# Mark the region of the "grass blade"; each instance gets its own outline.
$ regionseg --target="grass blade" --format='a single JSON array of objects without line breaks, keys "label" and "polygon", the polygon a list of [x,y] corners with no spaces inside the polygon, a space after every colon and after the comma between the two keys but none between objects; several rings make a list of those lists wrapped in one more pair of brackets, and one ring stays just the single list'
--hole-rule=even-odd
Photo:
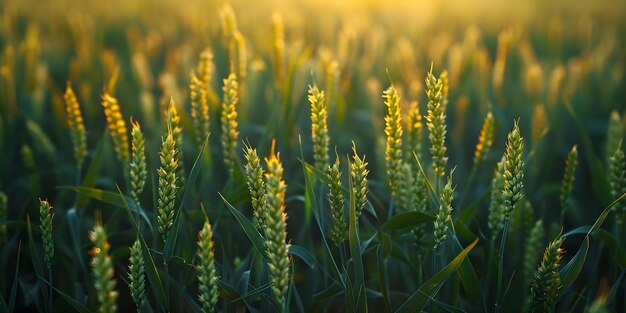
[{"label": "grass blade", "polygon": [[268,260],[267,249],[264,241],[261,235],[249,220],[240,212],[235,208],[225,199],[221,193],[218,193],[228,208],[234,216],[243,229],[247,236],[251,241],[253,245],[259,252],[263,257],[266,262]]},{"label": "grass blade", "polygon": [[478,241],[477,239],[462,251],[447,265],[433,277],[427,281],[407,300],[403,303],[396,313],[403,313],[420,312],[425,306],[430,298],[433,298],[438,292],[446,280],[461,266],[462,262],[470,251],[474,248]]}]

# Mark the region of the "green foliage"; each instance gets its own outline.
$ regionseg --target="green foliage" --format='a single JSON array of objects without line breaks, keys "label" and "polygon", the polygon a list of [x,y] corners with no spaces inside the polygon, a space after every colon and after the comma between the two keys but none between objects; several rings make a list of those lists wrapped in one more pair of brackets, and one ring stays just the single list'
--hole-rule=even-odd
[{"label": "green foliage", "polygon": [[[520,1],[511,11],[506,4],[474,2],[371,1],[321,5],[312,0],[278,3],[233,1],[232,7],[204,1],[113,2],[40,1],[34,11],[31,1],[7,0],[0,18],[0,269],[0,312],[136,311],[141,312],[416,312],[619,311],[626,306],[622,274],[626,265],[624,230],[625,157],[619,144],[624,132],[624,52],[622,2],[608,0],[542,4]],[[545,238],[557,238],[541,262]],[[331,142],[335,148],[336,160],[329,159]],[[513,126],[509,136],[498,126]]]}]

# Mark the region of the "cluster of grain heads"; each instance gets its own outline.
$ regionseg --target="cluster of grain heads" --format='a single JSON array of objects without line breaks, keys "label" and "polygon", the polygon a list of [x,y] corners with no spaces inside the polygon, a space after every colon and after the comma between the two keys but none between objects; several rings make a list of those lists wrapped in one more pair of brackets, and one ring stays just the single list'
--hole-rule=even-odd
[{"label": "cluster of grain heads", "polygon": [[202,144],[209,134],[210,128],[210,109],[204,82],[199,79],[198,78],[195,73],[190,73],[190,81],[191,115],[193,122],[197,143]]},{"label": "cluster of grain heads", "polygon": [[337,246],[339,246],[346,240],[346,231],[347,227],[344,216],[344,205],[345,199],[342,191],[342,187],[340,165],[340,159],[337,155],[334,164],[327,167],[327,176],[329,180],[328,186],[329,190],[328,198],[330,206],[332,219],[333,219],[333,227],[330,233],[330,237]]},{"label": "cluster of grain heads", "polygon": [[387,137],[386,146],[386,166],[389,179],[389,185],[391,190],[392,198],[397,205],[403,208],[404,203],[400,200],[401,196],[401,191],[400,184],[403,177],[403,170],[402,141],[403,131],[401,121],[401,113],[399,101],[400,99],[395,86],[391,85],[383,93],[384,102],[388,110],[385,119],[385,133]]},{"label": "cluster of grain heads", "polygon": [[66,104],[67,124],[70,129],[70,135],[73,146],[74,156],[77,163],[78,173],[81,169],[87,152],[87,140],[83,117],[78,101],[69,81],[68,81],[65,93],[64,94],[64,99]]},{"label": "cluster of grain heads", "polygon": [[142,312],[142,309],[146,302],[145,295],[145,264],[139,239],[137,237],[130,249],[130,256],[129,261],[130,261],[128,277],[129,279],[129,289],[133,300],[137,308],[137,312]]},{"label": "cluster of grain heads", "polygon": [[508,220],[517,203],[523,196],[522,187],[523,189],[523,171],[524,163],[522,158],[523,148],[523,138],[521,137],[518,120],[516,121],[513,130],[508,134],[505,157],[504,186],[503,192],[505,205],[505,220]]},{"label": "cluster of grain heads", "polygon": [[427,105],[428,109],[426,118],[427,120],[427,127],[429,131],[429,138],[431,145],[430,151],[432,156],[433,167],[436,174],[441,177],[445,175],[445,167],[448,159],[446,155],[447,148],[445,144],[446,132],[446,108],[443,101],[444,97],[443,90],[444,84],[441,78],[437,79],[433,74],[431,69],[427,75],[426,81],[428,101]]},{"label": "cluster of grain heads", "polygon": [[544,253],[541,263],[536,272],[530,287],[529,312],[553,312],[561,285],[560,276],[558,270],[561,260],[562,255],[564,251],[561,247],[564,238],[558,238],[549,244]]},{"label": "cluster of grain heads", "polygon": [[448,228],[452,226],[452,216],[451,216],[453,209],[452,205],[454,190],[455,189],[452,185],[452,173],[448,177],[447,181],[442,190],[440,198],[440,205],[434,223],[434,234],[435,242],[433,250],[437,250],[438,247],[444,242],[447,237]]},{"label": "cluster of grain heads", "polygon": [[207,219],[198,235],[198,249],[199,263],[197,266],[198,271],[199,291],[198,297],[202,308],[203,313],[215,312],[215,308],[218,298],[218,280],[214,260],[214,249],[213,236],[210,223]]},{"label": "cluster of grain heads", "polygon": [[[5,193],[0,191],[0,222],[7,220],[8,214],[8,199]],[[6,225],[2,224],[4,225],[0,225],[0,243],[2,243],[6,240],[7,234],[7,229]]]},{"label": "cluster of grain heads", "polygon": [[283,168],[278,153],[274,153],[273,146],[270,156],[265,159],[267,166],[267,170],[265,174],[266,194],[266,205],[267,212],[264,230],[266,234],[266,244],[268,251],[268,264],[273,293],[277,302],[282,303],[290,282],[290,259],[288,254],[289,244],[286,242],[287,238],[286,225],[287,215],[285,211],[285,201],[286,185],[282,178],[283,174]]},{"label": "cluster of grain heads", "polygon": [[526,242],[525,246],[524,261],[524,276],[525,282],[530,283],[536,270],[537,265],[540,257],[540,252],[543,245],[543,240],[545,233],[543,222],[540,218],[535,223]]},{"label": "cluster of grain heads", "polygon": [[355,207],[357,220],[359,218],[366,203],[367,203],[368,183],[368,177],[369,171],[367,168],[368,163],[365,160],[365,154],[361,159],[357,152],[356,145],[353,141],[353,153],[352,162],[350,162],[349,170],[352,181],[352,187],[354,195],[355,201]]},{"label": "cluster of grain heads", "polygon": [[178,187],[182,190],[184,187],[185,176],[183,158],[183,130],[181,122],[181,118],[179,114],[173,99],[170,99],[169,106],[168,104],[167,125],[166,132],[171,130],[174,139],[176,143],[176,148],[175,156],[178,161],[178,165],[176,170],[176,174],[178,179]]},{"label": "cluster of grain heads", "polygon": [[[609,161],[609,178],[610,192],[612,200],[615,200],[626,192],[626,158],[622,148],[622,143],[620,140]],[[614,209],[616,213],[616,219],[617,225],[623,225],[626,213],[626,205],[622,202],[620,202],[615,205]]]},{"label": "cluster of grain heads", "polygon": [[52,258],[54,254],[54,246],[52,234],[52,220],[54,215],[52,212],[52,207],[47,200],[40,200],[39,212],[40,214],[40,228],[42,235],[42,240],[44,248],[44,257],[45,263],[48,269],[51,269],[51,264]]},{"label": "cluster of grain heads", "polygon": [[144,189],[147,173],[145,151],[145,141],[139,123],[131,120],[132,130],[131,129],[132,145],[132,152],[130,164],[130,192],[131,198],[138,206],[140,205],[139,196]]},{"label": "cluster of grain heads", "polygon": [[495,238],[502,229],[505,217],[505,201],[503,192],[504,188],[504,180],[505,164],[506,160],[504,155],[501,160],[497,164],[496,168],[494,172],[491,184],[491,199],[489,207],[488,222],[488,226],[492,234],[492,238]]},{"label": "cluster of grain heads", "polygon": [[253,214],[257,221],[258,225],[264,225],[266,213],[266,202],[265,193],[266,191],[264,179],[264,171],[261,165],[261,161],[257,154],[257,150],[252,148],[249,144],[244,144],[244,156],[246,160],[244,167],[246,183],[251,197],[251,202],[253,210]]},{"label": "cluster of grain heads", "polygon": [[[114,145],[114,149],[118,159],[123,165],[125,169],[127,168],[130,160],[129,145],[129,140],[127,132],[126,124],[122,115],[117,99],[105,92],[103,93],[102,100],[102,106],[103,106],[109,131],[112,137]],[[126,169],[123,173],[128,173]]]},{"label": "cluster of grain heads", "polygon": [[492,112],[488,112],[483,123],[475,150],[473,164],[476,167],[482,162],[486,159],[493,144],[494,137],[495,133],[495,120],[493,116]]},{"label": "cluster of grain heads", "polygon": [[314,155],[314,164],[317,169],[324,171],[329,165],[329,158],[328,154],[329,148],[329,137],[327,125],[327,111],[325,97],[323,89],[320,91],[316,85],[309,85],[308,95],[308,99],[311,105],[311,126]]},{"label": "cluster of grain heads", "polygon": [[239,133],[237,129],[238,124],[237,119],[237,113],[236,106],[238,102],[238,84],[236,75],[234,73],[230,73],[228,77],[223,82],[223,98],[221,115],[220,119],[222,132],[221,139],[223,150],[224,161],[228,168],[229,173],[232,177],[236,168],[237,160],[237,155],[236,150]]},{"label": "cluster of grain heads", "polygon": [[115,290],[116,284],[114,277],[114,267],[111,259],[109,255],[110,246],[107,240],[106,232],[100,222],[97,222],[93,230],[89,234],[90,239],[94,245],[90,251],[92,258],[91,264],[93,268],[94,284],[99,306],[98,313],[113,313],[117,311],[116,299],[119,293]]},{"label": "cluster of grain heads", "polygon": [[176,158],[177,144],[173,136],[171,128],[169,128],[166,136],[162,138],[162,145],[160,155],[160,160],[161,166],[158,170],[158,176],[159,180],[158,185],[159,196],[157,203],[158,217],[157,215],[159,233],[160,233],[164,242],[167,238],[168,233],[173,221],[175,204],[178,185],[177,169],[180,161]]},{"label": "cluster of grain heads", "polygon": [[573,186],[574,181],[575,177],[574,173],[577,165],[578,155],[577,147],[578,146],[574,145],[568,154],[565,165],[564,173],[561,185],[560,196],[561,210],[562,216],[569,207],[568,203]]},{"label": "cluster of grain heads", "polygon": [[284,29],[282,17],[280,14],[276,13],[272,17],[272,29],[274,38],[273,41],[273,52],[272,57],[273,65],[274,69],[275,81],[276,86],[281,86],[286,74],[285,63],[285,50]]}]

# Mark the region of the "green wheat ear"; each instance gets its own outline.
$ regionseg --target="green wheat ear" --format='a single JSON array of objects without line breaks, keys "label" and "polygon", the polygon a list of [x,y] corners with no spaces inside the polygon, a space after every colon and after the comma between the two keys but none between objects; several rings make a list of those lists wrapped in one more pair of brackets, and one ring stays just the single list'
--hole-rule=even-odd
[{"label": "green wheat ear", "polygon": [[200,260],[197,269],[198,269],[199,293],[198,297],[202,307],[202,312],[206,313],[215,312],[215,308],[218,298],[218,280],[214,260],[214,249],[213,236],[210,223],[207,219],[198,235],[198,255]]},{"label": "green wheat ear", "polygon": [[173,221],[175,204],[178,185],[177,169],[179,164],[176,155],[177,147],[171,129],[167,132],[167,136],[162,138],[162,144],[160,156],[160,160],[161,166],[158,170],[159,184],[158,182],[159,197],[157,201],[158,221],[158,229],[164,242],[166,240]]},{"label": "green wheat ear", "polygon": [[506,159],[504,155],[501,160],[497,164],[491,184],[491,201],[489,206],[488,225],[494,239],[502,229],[503,227],[505,216],[505,198],[502,191],[504,188],[504,177]]},{"label": "green wheat ear", "polygon": [[316,85],[309,86],[308,95],[308,99],[311,105],[311,122],[312,136],[314,155],[314,163],[316,168],[320,170],[325,170],[329,165],[329,158],[328,154],[329,146],[329,137],[327,125],[327,111],[324,91],[319,90]]},{"label": "green wheat ear", "polygon": [[493,112],[489,112],[486,117],[483,123],[475,150],[473,162],[474,166],[477,166],[486,159],[493,144],[494,137],[495,133],[495,120],[492,113]]},{"label": "green wheat ear", "polygon": [[144,189],[147,173],[145,151],[145,142],[143,134],[141,131],[139,123],[131,120],[132,129],[131,133],[132,137],[132,154],[130,164],[130,194],[132,199],[138,206],[140,205],[139,196]]},{"label": "green wheat ear", "polygon": [[183,144],[183,130],[181,122],[181,118],[176,107],[176,105],[173,99],[170,99],[168,109],[167,132],[171,129],[172,135],[176,143],[176,148],[175,157],[178,161],[178,165],[176,170],[176,174],[178,179],[178,186],[181,190],[184,189],[185,176],[184,167]]},{"label": "green wheat ear", "polygon": [[575,177],[574,174],[577,164],[578,158],[578,154],[577,147],[578,146],[574,145],[571,150],[568,154],[565,166],[564,174],[561,185],[560,200],[562,213],[568,209],[569,205],[568,204],[572,189]]},{"label": "green wheat ear", "polygon": [[434,222],[434,232],[435,242],[433,250],[437,250],[438,247],[444,242],[447,237],[447,231],[450,226],[452,226],[452,220],[451,215],[453,210],[452,203],[453,199],[454,187],[452,187],[452,174],[450,174],[444,187],[441,194],[440,201],[440,206]]},{"label": "green wheat ear", "polygon": [[365,160],[365,154],[361,159],[357,152],[356,145],[353,141],[353,147],[352,145],[353,153],[352,161],[350,164],[350,169],[349,169],[353,184],[352,187],[354,195],[355,201],[355,206],[357,219],[359,218],[366,203],[367,203],[368,183],[368,177],[369,171],[367,168],[368,164]]},{"label": "green wheat ear", "polygon": [[523,138],[521,137],[518,120],[516,121],[513,129],[508,135],[507,140],[504,179],[504,187],[503,192],[505,203],[505,220],[510,218],[511,214],[514,209],[516,204],[523,196],[522,187],[523,189],[524,163],[522,158],[523,148]]},{"label": "green wheat ear", "polygon": [[344,216],[344,203],[345,201],[342,190],[341,174],[339,166],[340,166],[340,160],[337,154],[333,166],[329,165],[327,169],[327,176],[329,180],[328,186],[329,190],[328,198],[330,206],[331,214],[333,221],[333,227],[331,231],[331,238],[336,245],[339,246],[346,240],[346,231],[347,227]]},{"label": "green wheat ear", "polygon": [[105,92],[102,97],[102,106],[103,106],[109,131],[112,137],[115,152],[118,158],[125,168],[124,172],[126,176],[128,172],[126,169],[128,169],[130,159],[129,146],[129,140],[127,132],[126,124],[122,115],[117,99]]},{"label": "green wheat ear", "polygon": [[287,242],[287,216],[284,202],[286,189],[286,185],[282,178],[283,172],[283,168],[278,153],[274,154],[274,144],[272,144],[272,150],[269,157],[265,159],[267,166],[267,171],[265,175],[265,179],[267,206],[267,210],[266,223],[264,228],[267,236],[266,244],[268,249],[268,264],[274,297],[280,303],[284,303],[286,294],[290,281],[290,266],[291,262],[288,252],[290,246]]},{"label": "green wheat ear", "polygon": [[558,238],[549,244],[544,253],[541,263],[536,272],[533,280],[531,284],[531,293],[529,302],[530,312],[553,312],[554,308],[561,286],[560,276],[558,270],[563,252],[562,246],[563,238]]},{"label": "green wheat ear", "polygon": [[234,73],[230,73],[227,79],[224,78],[222,111],[220,117],[222,132],[221,140],[223,149],[224,161],[229,171],[231,178],[234,174],[237,161],[237,156],[236,151],[239,132],[236,127],[238,127],[236,106],[239,100],[238,95],[238,84],[236,75]]},{"label": "green wheat ear", "polygon": [[266,209],[265,187],[264,176],[264,171],[261,165],[260,158],[258,157],[257,150],[252,148],[249,144],[244,144],[244,156],[247,162],[244,167],[246,183],[251,197],[251,201],[254,215],[257,221],[258,225],[263,225],[267,214]]},{"label": "green wheat ear", "polygon": [[205,83],[199,79],[194,73],[190,73],[190,86],[191,108],[191,115],[194,127],[196,137],[196,141],[198,144],[202,144],[209,134],[210,128],[210,109],[207,94],[205,87]]},{"label": "green wheat ear", "polygon": [[[616,199],[626,192],[626,158],[621,146],[622,146],[622,141],[620,140],[609,161],[609,178],[610,194],[612,199]],[[626,212],[626,204],[622,201],[615,205],[614,209],[616,213],[616,221],[617,225],[623,225],[624,223]]]},{"label": "green wheat ear", "polygon": [[146,302],[145,295],[145,262],[143,256],[139,239],[136,239],[132,246],[130,248],[130,256],[129,261],[130,263],[128,276],[129,280],[129,287],[131,294],[131,296],[137,308],[137,312],[142,312],[142,309]]},{"label": "green wheat ear", "polygon": [[50,269],[51,267],[51,261],[54,254],[54,246],[52,234],[52,220],[54,215],[52,212],[52,207],[47,200],[40,200],[40,205],[39,209],[40,215],[40,227],[42,235],[42,239],[45,253],[44,254],[44,258],[47,268]]},{"label": "green wheat ear", "polygon": [[432,157],[434,171],[439,176],[445,176],[445,167],[448,159],[446,155],[447,148],[445,144],[447,130],[446,121],[446,109],[444,101],[444,82],[441,78],[437,79],[432,73],[432,65],[426,79],[428,102],[428,110],[426,118],[427,122],[427,127],[429,131],[429,137],[431,144],[430,150]]},{"label": "green wheat ear", "polygon": [[116,299],[119,293],[115,290],[116,284],[114,277],[114,269],[112,261],[109,255],[110,248],[104,228],[98,221],[96,225],[89,235],[90,239],[95,246],[89,251],[93,258],[91,264],[93,268],[94,284],[99,305],[98,313],[113,313],[117,311]]},{"label": "green wheat ear", "polygon": [[385,133],[387,137],[386,146],[386,162],[387,172],[389,179],[389,184],[394,202],[398,205],[404,205],[401,196],[401,182],[403,178],[403,170],[402,141],[403,131],[402,127],[401,114],[399,102],[400,99],[396,87],[392,85],[383,92],[384,102],[388,110],[385,119],[386,126]]},{"label": "green wheat ear", "polygon": [[70,133],[74,151],[74,156],[77,163],[78,173],[81,169],[87,152],[87,137],[82,113],[78,101],[69,81],[68,81],[65,93],[64,94],[64,99],[66,104],[67,124],[70,129]]}]

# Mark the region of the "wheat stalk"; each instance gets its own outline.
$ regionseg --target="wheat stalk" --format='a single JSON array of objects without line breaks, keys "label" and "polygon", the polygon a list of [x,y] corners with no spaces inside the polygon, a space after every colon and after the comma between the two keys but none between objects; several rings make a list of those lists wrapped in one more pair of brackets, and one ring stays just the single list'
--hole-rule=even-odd
[{"label": "wheat stalk", "polygon": [[[626,158],[621,146],[622,146],[622,141],[620,140],[609,161],[609,178],[610,194],[612,199],[616,199],[626,192]],[[622,202],[615,204],[614,209],[616,213],[616,222],[618,226],[623,226],[626,212],[626,205]]]},{"label": "wheat stalk", "polygon": [[545,236],[545,232],[543,224],[543,220],[539,219],[535,223],[525,244],[524,263],[524,278],[526,282],[530,283],[536,269],[539,260],[541,248],[543,247],[543,237]]},{"label": "wheat stalk", "polygon": [[524,163],[522,158],[523,148],[523,139],[521,136],[519,128],[519,122],[516,121],[513,129],[508,135],[507,139],[506,154],[504,178],[504,187],[503,192],[505,203],[505,220],[509,218],[517,203],[523,196],[523,174]]},{"label": "wheat stalk", "polygon": [[491,184],[491,199],[489,207],[488,226],[494,239],[501,230],[502,230],[505,217],[505,199],[502,191],[504,188],[504,177],[506,159],[504,155],[501,160],[497,164],[496,168],[494,172]]}]

